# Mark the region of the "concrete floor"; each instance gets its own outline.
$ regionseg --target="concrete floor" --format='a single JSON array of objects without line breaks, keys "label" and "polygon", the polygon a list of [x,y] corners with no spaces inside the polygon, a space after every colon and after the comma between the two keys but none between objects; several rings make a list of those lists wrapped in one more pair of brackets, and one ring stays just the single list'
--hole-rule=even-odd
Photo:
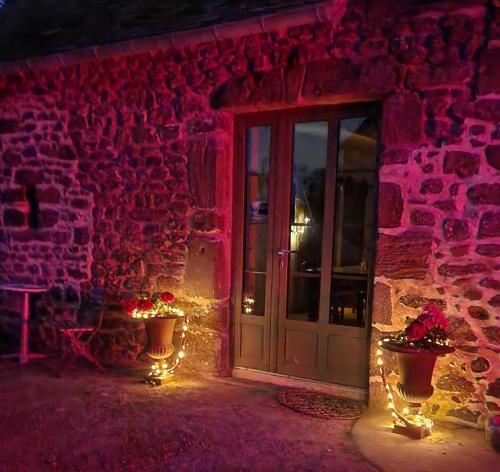
[{"label": "concrete floor", "polygon": [[[319,419],[301,415],[280,405],[275,399],[277,387],[234,379],[213,380],[189,375],[180,375],[168,384],[160,387],[151,387],[139,382],[140,375],[129,372],[102,374],[81,365],[60,380],[51,374],[51,362],[38,362],[24,367],[0,362],[0,472],[39,471],[270,471],[324,471],[345,472],[400,471],[495,470],[490,464],[495,457],[493,453],[474,455],[475,469],[444,468],[453,462],[415,460],[429,454],[428,442],[414,442],[407,448],[399,448],[404,439],[380,429],[380,420],[368,415],[357,423],[353,431],[354,422]],[[450,441],[438,442],[432,457],[445,454],[455,458],[455,464],[463,463],[463,458],[478,449],[466,440],[458,450]]]},{"label": "concrete floor", "polygon": [[399,472],[403,471],[422,472],[449,472],[492,472],[500,471],[500,456],[491,449],[485,438],[484,431],[476,429],[449,424],[444,427],[440,425],[434,425],[431,436],[418,440],[414,440],[402,435],[393,433],[390,413],[386,411],[368,411],[361,419],[357,421],[353,429],[354,442],[363,455],[386,472]]},{"label": "concrete floor", "polygon": [[35,363],[25,366],[0,364],[0,472],[42,471],[279,471],[376,471],[354,446],[351,431],[354,421],[333,421],[303,416],[279,404],[275,399],[277,388],[266,384],[255,384],[235,379],[213,380],[184,375],[162,387],[152,387],[139,382],[129,373],[104,375],[82,366],[62,379],[55,378],[47,367]]}]

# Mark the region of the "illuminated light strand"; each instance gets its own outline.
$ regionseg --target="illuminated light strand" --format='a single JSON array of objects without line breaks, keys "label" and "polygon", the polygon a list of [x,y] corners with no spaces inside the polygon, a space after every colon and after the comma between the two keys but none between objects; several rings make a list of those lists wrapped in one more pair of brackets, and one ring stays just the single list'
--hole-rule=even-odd
[{"label": "illuminated light strand", "polygon": [[252,296],[247,295],[244,297],[243,306],[244,310],[246,314],[250,314],[253,313],[254,308],[255,300]]},{"label": "illuminated light strand", "polygon": [[177,353],[176,358],[173,364],[169,367],[167,366],[166,361],[154,362],[150,372],[149,377],[163,378],[174,373],[177,368],[181,365],[182,361],[186,356],[187,335],[189,328],[189,320],[187,316],[186,317],[180,309],[179,311],[183,314],[178,316],[184,316],[181,335],[181,348]]},{"label": "illuminated light strand", "polygon": [[433,425],[432,420],[423,415],[419,409],[415,415],[410,415],[410,409],[407,407],[403,408],[402,413],[398,411],[395,405],[393,394],[385,372],[383,358],[383,352],[381,348],[385,342],[387,342],[391,339],[385,338],[378,342],[378,347],[376,353],[377,357],[377,361],[386,393],[388,402],[388,409],[391,410],[391,415],[393,419],[393,424],[397,424],[397,420],[401,421],[405,426],[409,427],[413,426],[420,427],[425,427],[431,430]]},{"label": "illuminated light strand", "polygon": [[140,318],[145,319],[157,317],[157,316],[162,317],[167,313],[171,315],[175,315],[179,317],[184,317],[184,312],[179,308],[168,306],[168,310],[164,307],[155,310],[141,311],[135,308],[132,313],[132,318]]}]

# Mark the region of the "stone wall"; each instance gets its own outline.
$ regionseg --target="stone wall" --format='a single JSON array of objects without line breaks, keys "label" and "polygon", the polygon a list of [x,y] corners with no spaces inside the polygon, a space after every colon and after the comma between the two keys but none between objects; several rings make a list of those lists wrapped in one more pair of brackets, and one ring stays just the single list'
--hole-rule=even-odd
[{"label": "stone wall", "polygon": [[[453,2],[372,1],[350,0],[338,23],[333,11],[302,26],[288,28],[277,22],[262,33],[227,37],[174,49],[156,45],[151,51],[132,55],[129,48],[113,47],[109,57],[79,60],[76,52],[70,65],[0,74],[0,127],[2,226],[0,234],[1,280],[48,283],[54,289],[43,303],[55,317],[89,299],[96,287],[105,287],[106,302],[112,306],[121,295],[173,290],[194,315],[189,351],[190,367],[226,375],[230,368],[230,267],[232,164],[232,112],[373,99],[382,100],[379,217],[372,339],[373,348],[381,335],[404,328],[405,317],[418,315],[418,307],[430,300],[445,307],[457,353],[439,361],[431,410],[438,417],[479,425],[490,411],[498,410],[500,381],[495,366],[499,348],[500,228],[500,87],[497,60],[500,41],[500,15],[497,3],[474,0]],[[109,361],[135,360],[140,351],[141,331],[109,313],[98,350]],[[372,405],[380,404],[382,391],[377,369],[372,365],[369,388]],[[389,358],[390,380],[395,380],[393,362]]]}]

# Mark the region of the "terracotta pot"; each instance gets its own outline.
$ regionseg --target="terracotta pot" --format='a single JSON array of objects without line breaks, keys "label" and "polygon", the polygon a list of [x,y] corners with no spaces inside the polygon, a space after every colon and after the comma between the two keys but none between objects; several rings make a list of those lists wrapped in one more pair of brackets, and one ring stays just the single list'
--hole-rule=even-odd
[{"label": "terracotta pot", "polygon": [[175,349],[173,342],[173,333],[177,317],[160,317],[150,318],[144,321],[148,340],[146,352],[150,358],[157,360],[162,360],[171,356]]},{"label": "terracotta pot", "polygon": [[384,345],[386,349],[397,353],[398,358],[399,376],[399,381],[397,385],[397,390],[401,398],[411,403],[416,404],[422,403],[431,397],[434,391],[432,384],[432,378],[436,360],[439,355],[444,355],[453,351],[453,347],[444,346],[432,351],[426,349],[412,348],[407,348],[389,342]]},{"label": "terracotta pot", "polygon": [[398,352],[399,380],[397,386],[397,390],[401,398],[411,403],[420,403],[425,401],[432,396],[434,389],[431,383],[434,368],[437,356],[436,354],[427,355],[414,353],[404,353]]}]

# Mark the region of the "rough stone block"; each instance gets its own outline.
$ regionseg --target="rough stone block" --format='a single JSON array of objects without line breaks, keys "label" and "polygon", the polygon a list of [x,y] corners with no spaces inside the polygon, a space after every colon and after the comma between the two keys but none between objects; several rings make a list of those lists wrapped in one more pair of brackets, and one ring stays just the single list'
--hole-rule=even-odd
[{"label": "rough stone block", "polygon": [[85,245],[89,243],[90,239],[90,234],[88,228],[83,228],[85,227],[78,228],[78,227],[74,229],[74,241],[76,245]]},{"label": "rough stone block", "polygon": [[445,174],[454,173],[462,178],[470,177],[478,173],[480,164],[478,155],[473,153],[457,151],[446,152],[443,165],[443,171]]},{"label": "rough stone block", "polygon": [[490,211],[483,214],[480,220],[478,232],[478,238],[480,239],[491,238],[500,236],[500,211]]},{"label": "rough stone block", "polygon": [[393,228],[401,226],[401,218],[403,211],[403,200],[400,186],[394,183],[382,182],[379,187],[379,205],[378,210],[379,228]]},{"label": "rough stone block", "polygon": [[437,389],[443,390],[447,392],[464,393],[473,393],[475,390],[473,383],[468,380],[464,377],[454,372],[450,372],[445,374],[438,378],[436,385]]},{"label": "rough stone block", "polygon": [[455,257],[461,257],[466,255],[469,254],[469,246],[467,245],[462,245],[458,246],[455,246],[450,248],[450,254]]},{"label": "rough stone block", "polygon": [[480,263],[474,263],[462,265],[450,264],[446,263],[438,266],[438,274],[445,276],[461,276],[478,273],[485,272],[487,269],[487,265]]},{"label": "rough stone block", "polygon": [[488,388],[486,392],[486,395],[492,396],[498,398],[500,398],[500,378],[497,378],[496,380],[490,383],[489,382]]},{"label": "rough stone block", "polygon": [[470,80],[472,76],[472,67],[467,61],[454,64],[445,64],[441,65],[433,64],[424,64],[413,67],[410,71],[407,82],[410,87],[421,90],[452,85],[460,85]]},{"label": "rough stone block", "polygon": [[189,141],[188,158],[189,186],[193,199],[194,205],[200,208],[211,208],[215,207],[216,201],[216,178],[217,152],[212,142],[210,150],[207,140],[201,139]]},{"label": "rough stone block", "polygon": [[24,202],[26,199],[25,193],[23,187],[16,187],[14,188],[10,188],[4,189],[0,191],[0,203],[7,203]]},{"label": "rough stone block", "polygon": [[498,145],[493,145],[487,146],[485,150],[486,158],[487,161],[490,166],[497,170],[500,170],[500,144]]},{"label": "rough stone block", "polygon": [[229,295],[228,270],[226,258],[226,249],[225,244],[221,241],[216,241],[204,238],[190,238],[188,245],[188,254],[184,278],[184,289],[189,296],[200,297],[210,299],[218,299],[227,297]]},{"label": "rough stone block", "polygon": [[59,212],[55,210],[50,209],[46,209],[41,211],[40,210],[39,217],[40,223],[42,227],[47,228],[53,227],[54,226],[58,223],[59,219]]},{"label": "rough stone block", "polygon": [[432,304],[436,305],[442,309],[446,310],[447,305],[445,301],[440,299],[423,297],[418,295],[402,295],[399,300],[402,304],[409,307],[414,308],[420,308],[427,304]]},{"label": "rough stone block", "polygon": [[387,165],[398,164],[405,164],[408,162],[409,154],[409,150],[399,149],[390,149],[392,150],[387,150],[383,152],[380,156],[380,162],[381,166]]},{"label": "rough stone block", "polygon": [[374,285],[373,304],[372,322],[387,325],[392,325],[392,316],[393,308],[392,310],[391,290],[390,286],[382,283],[377,283]]},{"label": "rough stone block", "polygon": [[16,171],[15,175],[15,179],[16,183],[26,185],[32,185],[39,184],[43,182],[44,178],[43,172],[39,170],[27,169],[21,169]]},{"label": "rough stone block", "polygon": [[37,198],[39,202],[48,203],[60,203],[61,199],[61,192],[55,187],[49,187],[42,189],[37,187]]},{"label": "rough stone block", "polygon": [[18,227],[26,225],[27,221],[26,214],[18,210],[14,209],[5,209],[3,213],[3,225],[8,226]]},{"label": "rough stone block", "polygon": [[481,60],[481,64],[479,74],[478,91],[480,95],[485,95],[491,93],[500,93],[500,82],[498,79],[500,76],[500,63],[498,59],[500,56],[500,47],[487,49],[483,54]]},{"label": "rough stone block", "polygon": [[500,291],[500,280],[497,280],[491,277],[487,277],[479,281],[479,285],[486,288],[491,288]]},{"label": "rough stone block", "polygon": [[470,202],[476,205],[483,204],[500,205],[500,183],[483,183],[474,185],[468,189],[467,196]]},{"label": "rough stone block", "polygon": [[415,145],[420,144],[422,137],[423,105],[417,93],[401,93],[392,96],[384,101],[381,129],[381,135],[382,141],[386,146],[397,148],[403,145]]},{"label": "rough stone block", "polygon": [[416,226],[435,226],[435,219],[434,215],[430,212],[423,210],[415,209],[411,211],[410,218],[411,223]]},{"label": "rough stone block", "polygon": [[487,310],[480,306],[477,306],[473,305],[468,307],[468,313],[472,318],[480,320],[488,320],[490,316]]},{"label": "rough stone block", "polygon": [[492,297],[488,302],[488,304],[496,308],[499,307],[500,307],[500,294]]},{"label": "rough stone block", "polygon": [[471,370],[475,373],[480,373],[488,371],[490,367],[490,363],[489,362],[486,358],[482,357],[479,357],[471,361]]},{"label": "rough stone block", "polygon": [[473,411],[467,407],[453,409],[447,412],[447,416],[451,416],[470,423],[476,423],[480,415],[480,411]]},{"label": "rough stone block", "polygon": [[470,232],[468,223],[466,220],[452,219],[445,219],[442,225],[442,229],[444,238],[448,241],[459,241],[467,239],[470,237]]},{"label": "rough stone block", "polygon": [[297,103],[304,78],[306,66],[302,66],[289,68],[285,69],[285,81],[284,85],[285,101],[288,103]]},{"label": "rough stone block", "polygon": [[454,341],[458,344],[463,344],[469,342],[473,342],[477,340],[477,336],[474,334],[470,325],[464,318],[451,316],[453,317],[448,317],[449,325],[447,332],[450,339]]},{"label": "rough stone block", "polygon": [[489,98],[487,99],[481,99],[475,102],[471,102],[464,104],[459,103],[453,107],[453,111],[459,116],[464,116],[488,121],[499,122],[500,120],[500,99]]},{"label": "rough stone block", "polygon": [[444,187],[443,181],[440,179],[434,178],[430,178],[432,179],[427,179],[422,182],[420,189],[420,193],[425,194],[423,195],[430,194],[438,194],[442,192]]},{"label": "rough stone block", "polygon": [[330,59],[321,61],[314,62],[308,65],[302,89],[302,94],[304,98],[314,98],[331,95],[335,95],[359,93],[361,89],[360,81],[361,71],[361,66],[352,64],[345,60]]},{"label": "rough stone block", "polygon": [[382,95],[387,94],[394,90],[398,84],[399,80],[399,65],[395,60],[389,57],[372,60],[363,64],[361,71],[360,84],[361,91],[369,95]]},{"label": "rough stone block", "polygon": [[476,248],[475,252],[483,256],[490,257],[499,257],[500,255],[500,244],[481,244],[476,247]]},{"label": "rough stone block", "polygon": [[61,145],[58,151],[58,155],[59,159],[66,160],[75,160],[77,156],[74,150],[71,146],[67,145]]},{"label": "rough stone block", "polygon": [[[500,346],[500,327],[496,326],[489,326],[487,327],[483,327],[482,330],[485,336],[490,343],[496,346]],[[497,307],[500,306],[500,296],[498,296],[498,302]]]},{"label": "rough stone block", "polygon": [[406,279],[408,278],[421,279],[425,277],[428,271],[429,260],[431,253],[432,239],[429,233],[419,231],[409,230],[396,236],[381,234],[378,241],[377,248],[376,275],[397,279]]},{"label": "rough stone block", "polygon": [[0,119],[0,134],[6,134],[19,132],[21,123],[21,121],[16,119],[3,118],[5,119]]}]

